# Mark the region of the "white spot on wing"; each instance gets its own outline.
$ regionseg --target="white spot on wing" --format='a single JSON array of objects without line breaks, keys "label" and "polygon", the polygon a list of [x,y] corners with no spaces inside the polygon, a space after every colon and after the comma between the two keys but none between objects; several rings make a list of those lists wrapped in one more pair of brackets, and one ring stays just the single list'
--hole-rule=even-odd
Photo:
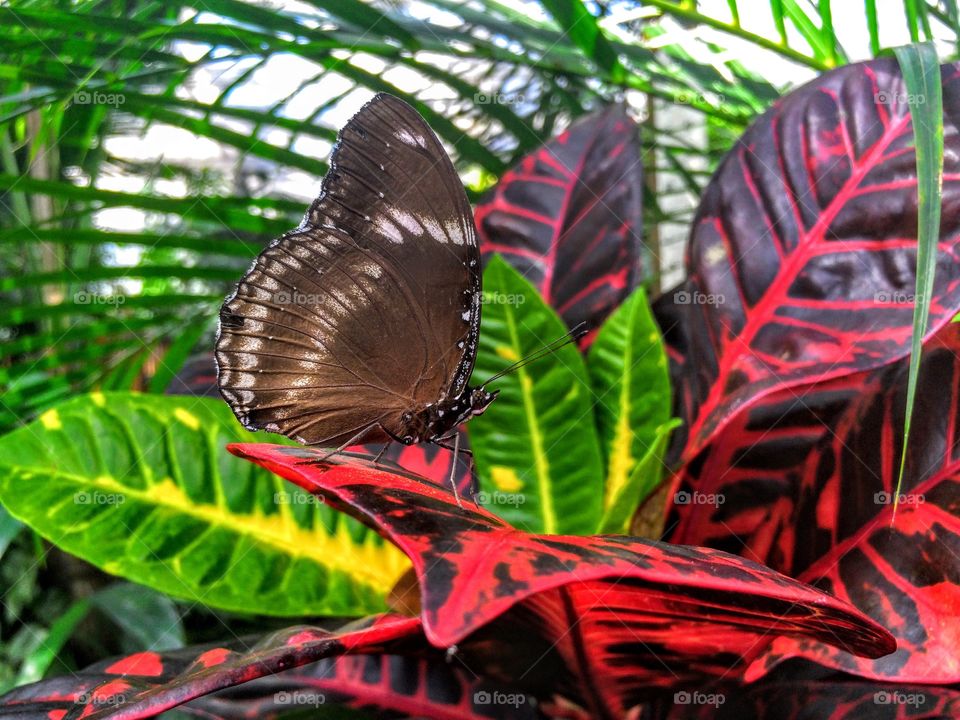
[{"label": "white spot on wing", "polygon": [[420,146],[418,147],[426,148],[426,142],[424,137],[420,134],[413,135],[407,128],[399,128],[395,131],[394,135],[398,140],[407,145],[413,147]]},{"label": "white spot on wing", "polygon": [[391,241],[399,244],[404,240],[398,227],[385,217],[378,215],[374,222],[374,226],[377,232]]},{"label": "white spot on wing", "polygon": [[405,229],[412,234],[418,236],[422,236],[424,231],[422,224],[409,212],[396,207],[391,207],[386,210],[390,216]]},{"label": "white spot on wing", "polygon": [[453,243],[457,245],[463,245],[465,241],[462,232],[462,226],[456,219],[450,219],[445,222],[446,236],[452,239]]}]

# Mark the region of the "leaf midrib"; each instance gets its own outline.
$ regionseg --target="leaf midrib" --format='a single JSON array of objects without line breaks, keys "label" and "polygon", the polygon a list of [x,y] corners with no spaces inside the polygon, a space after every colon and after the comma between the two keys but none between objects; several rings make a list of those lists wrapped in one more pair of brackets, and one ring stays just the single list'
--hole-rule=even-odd
[{"label": "leaf midrib", "polygon": [[[205,522],[212,527],[221,527],[281,551],[291,557],[307,558],[328,570],[337,570],[377,591],[387,592],[396,578],[380,569],[351,561],[353,555],[365,545],[367,549],[374,550],[374,546],[367,543],[360,545],[338,530],[329,535],[314,532],[295,524],[290,516],[278,515],[282,523],[291,533],[309,535],[311,543],[298,544],[296,537],[283,537],[267,526],[257,526],[267,530],[261,533],[251,532],[249,525],[236,521],[237,517],[265,518],[269,516],[249,513],[241,516],[221,505],[195,505],[169,501],[169,495],[161,496],[120,484],[107,476],[92,478],[62,471],[51,472],[44,468],[0,464],[0,468],[19,473],[48,476],[74,484],[84,489],[94,488],[110,493],[119,493],[150,506],[166,508]],[[401,552],[388,543],[378,548],[387,555],[391,554],[391,547],[399,556]],[[171,479],[171,484],[186,498],[182,488]],[[154,483],[151,487],[157,487],[161,483]]]},{"label": "leaf midrib", "polygon": [[[537,421],[538,416],[532,394],[533,383],[524,366],[517,370],[520,389],[520,394],[523,401],[525,419],[530,432],[531,444],[543,522],[543,533],[554,534],[558,530],[551,492],[552,486],[549,473],[549,466],[543,446],[543,441]],[[508,306],[504,315],[511,342],[518,356],[523,356],[512,307]]]},{"label": "leaf midrib", "polygon": [[[633,457],[632,444],[628,436],[625,441],[620,435],[625,432],[629,437],[630,431],[631,391],[632,387],[635,325],[637,312],[636,303],[631,307],[626,330],[625,352],[623,358],[623,371],[621,375],[619,406],[620,413],[615,422],[610,457],[610,475],[607,486],[608,490],[605,509],[609,509],[627,484],[632,470],[631,461]],[[626,448],[627,458],[622,462],[614,462],[620,448]],[[615,474],[613,469],[622,470]]]}]

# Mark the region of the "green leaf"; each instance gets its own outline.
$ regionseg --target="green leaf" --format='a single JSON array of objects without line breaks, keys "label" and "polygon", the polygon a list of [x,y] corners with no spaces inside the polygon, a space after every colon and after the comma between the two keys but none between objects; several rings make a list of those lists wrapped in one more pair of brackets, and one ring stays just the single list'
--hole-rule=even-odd
[{"label": "green leaf", "polygon": [[4,507],[0,506],[0,558],[2,558],[10,544],[20,532],[23,527],[22,523],[11,515]]},{"label": "green leaf", "polygon": [[116,583],[94,594],[91,599],[92,604],[120,628],[130,643],[126,650],[130,652],[145,649],[159,651],[176,649],[185,646],[185,633],[180,613],[175,602],[165,595],[130,583]]},{"label": "green leaf", "polygon": [[555,19],[563,32],[591,59],[602,69],[607,72],[612,82],[622,82],[627,73],[617,57],[617,53],[604,35],[596,17],[592,15],[581,0],[541,0],[541,4]]},{"label": "green leaf", "polygon": [[243,429],[224,403],[201,398],[140,395],[131,392],[80,396],[42,414],[37,421],[0,438],[0,499],[10,512],[55,544],[107,571],[174,596],[233,611],[281,616],[324,614],[364,614],[383,610],[385,593],[408,565],[403,555],[367,529],[265,471],[228,454],[226,443],[256,441],[261,438]]},{"label": "green leaf", "polygon": [[645,453],[635,464],[632,472],[626,483],[622,484],[616,491],[605,499],[605,511],[598,530],[599,534],[630,534],[630,524],[639,504],[661,483],[665,467],[663,459],[671,432],[682,423],[675,419],[657,428],[654,439]]},{"label": "green leaf", "polygon": [[[501,393],[484,414],[467,425],[480,477],[480,501],[517,527],[534,533],[588,534],[594,531],[601,516],[602,462],[593,417],[591,391],[584,361],[575,345],[569,344],[543,358],[517,370],[492,383]],[[478,355],[473,380],[477,385],[509,365],[567,334],[567,328],[553,310],[543,302],[534,287],[500,257],[492,257],[483,276],[484,302]]]},{"label": "green leaf", "polygon": [[325,2],[318,0],[307,0],[308,3],[325,10],[335,17],[341,19],[355,27],[362,32],[369,32],[376,30],[378,35],[383,34],[390,36],[400,41],[410,49],[419,49],[417,38],[374,7],[358,0],[329,0]]},{"label": "green leaf", "polygon": [[163,357],[158,363],[158,368],[149,383],[148,390],[153,393],[163,393],[167,387],[181,369],[195,346],[210,327],[210,318],[193,318],[184,330],[178,335],[167,349]]},{"label": "green leaf", "polygon": [[639,288],[611,315],[600,329],[589,352],[588,367],[597,403],[595,407],[599,434],[606,464],[604,505],[608,510],[614,501],[622,498],[638,464],[644,460],[657,442],[660,429],[671,417],[671,395],[668,363],[663,341],[643,289]]},{"label": "green leaf", "polygon": [[89,610],[90,601],[85,599],[76,601],[61,615],[55,620],[48,630],[39,631],[34,646],[22,662],[15,684],[17,686],[35,682],[41,679],[56,659],[58,655],[73,633],[77,626],[86,616]]},{"label": "green leaf", "polygon": [[900,65],[908,95],[916,149],[918,208],[918,243],[916,273],[916,284],[903,442],[894,505],[894,517],[905,471],[912,414],[915,402],[916,388],[920,365],[922,342],[927,330],[936,268],[942,199],[944,136],[941,73],[936,51],[931,42],[895,48],[894,52]]}]

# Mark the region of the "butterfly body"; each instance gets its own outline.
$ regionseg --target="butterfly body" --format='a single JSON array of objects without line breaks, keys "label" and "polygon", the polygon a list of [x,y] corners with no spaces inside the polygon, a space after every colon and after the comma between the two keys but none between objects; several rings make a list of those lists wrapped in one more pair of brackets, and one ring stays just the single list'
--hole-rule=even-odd
[{"label": "butterfly body", "polygon": [[278,238],[263,250],[221,309],[216,351],[219,390],[245,427],[281,433],[305,444],[339,448],[354,444],[396,441],[409,444],[450,440],[463,422],[484,411],[497,394],[468,386],[477,352],[481,304],[480,255],[472,211],[453,165],[436,136],[413,108],[390,95],[378,95],[360,110],[342,130],[320,193],[298,228]]},{"label": "butterfly body", "polygon": [[398,441],[408,445],[420,442],[439,442],[452,438],[460,426],[470,419],[483,413],[496,397],[499,391],[488,392],[484,386],[474,388],[468,386],[459,396],[431,405],[416,413],[407,412],[401,418],[404,423],[406,434],[395,437]]}]

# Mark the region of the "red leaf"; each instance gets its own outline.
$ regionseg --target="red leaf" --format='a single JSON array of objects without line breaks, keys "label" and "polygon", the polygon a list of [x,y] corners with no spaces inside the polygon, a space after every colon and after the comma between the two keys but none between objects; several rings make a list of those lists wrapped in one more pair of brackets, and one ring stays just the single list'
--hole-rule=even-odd
[{"label": "red leaf", "polygon": [[343,656],[324,660],[302,668],[277,674],[192,702],[188,708],[202,710],[207,716],[226,719],[261,718],[276,717],[304,705],[345,706],[377,713],[376,717],[389,716],[428,718],[435,720],[533,720],[537,715],[529,699],[516,692],[479,680],[472,674],[440,656],[421,658],[396,655],[372,655],[368,656]]},{"label": "red leaf", "polygon": [[224,647],[203,650],[189,649],[161,655],[149,653],[151,661],[144,663],[143,652],[123,660],[101,663],[72,676],[43,681],[15,689],[0,698],[0,707],[5,717],[15,716],[27,720],[61,716],[98,720],[105,718],[124,720],[152,717],[165,710],[219,690],[328,657],[350,653],[376,653],[422,640],[419,619],[383,614],[353,623],[335,632],[312,627],[294,627],[271,634],[251,648],[240,641]]},{"label": "red leaf", "polygon": [[638,128],[621,106],[612,106],[584,118],[527,157],[505,174],[487,197],[478,204],[475,214],[483,254],[499,253],[537,287],[543,298],[557,310],[571,328],[584,320],[590,330],[595,328],[636,288],[641,277],[643,245],[641,241],[643,180]]},{"label": "red leaf", "polygon": [[[688,692],[686,697],[691,704],[673,704],[663,716],[668,720],[742,720],[747,717],[753,720],[912,720],[954,718],[960,716],[960,690],[918,685],[889,685],[827,679],[813,681],[762,683],[744,687]],[[718,691],[723,702],[711,705],[706,701],[717,696]],[[699,705],[692,704],[695,698],[702,701]]]},{"label": "red leaf", "polygon": [[799,655],[833,667],[875,679],[895,679],[906,682],[960,683],[960,536],[960,327],[950,324],[924,347],[901,505],[895,516],[890,498],[896,487],[902,438],[908,366],[906,362],[874,373],[861,397],[850,406],[804,464],[796,511],[795,539],[785,546],[784,558],[804,580],[830,590],[882,623],[898,637],[899,649],[887,658],[866,661],[813,642],[777,641],[766,658],[750,670],[756,675],[785,657]]},{"label": "red leaf", "polygon": [[881,680],[952,683],[960,681],[960,635],[944,629],[960,626],[960,458],[960,395],[960,325],[949,324],[924,346],[904,492],[906,497],[893,525],[892,504],[885,504],[896,485],[903,432],[907,362],[839,379],[810,389],[801,400],[771,397],[736,418],[684,472],[685,491],[724,498],[722,505],[689,503],[675,506],[677,526],[670,539],[733,550],[837,594],[891,630],[898,639],[897,653],[870,662],[817,643],[777,640],[769,654],[750,670],[759,675],[787,657],[798,655],[838,669]]},{"label": "red leaf", "polygon": [[[879,367],[906,356],[910,346],[917,224],[915,158],[906,91],[895,60],[885,59],[844,67],[826,74],[782,99],[747,131],[721,165],[702,198],[688,248],[689,294],[682,299],[691,370],[684,375],[694,404],[685,460],[691,461],[737,413],[772,393]],[[943,67],[946,144],[942,226],[936,282],[931,304],[930,334],[950,320],[960,306],[960,136],[957,125],[960,108],[960,77],[955,66]]]},{"label": "red leaf", "polygon": [[[451,465],[454,459],[452,451],[430,443],[420,443],[408,446],[400,443],[391,443],[381,457],[381,463],[392,462],[403,470],[425,478],[443,487],[450,487]],[[469,442],[466,431],[459,430],[461,451],[457,459],[457,469],[453,476],[453,480],[461,497],[472,498],[476,487],[472,458],[463,450],[469,450]],[[365,444],[349,447],[348,451],[355,452],[375,458],[384,446],[380,444]]]},{"label": "red leaf", "polygon": [[[419,578],[424,633],[437,648],[461,643],[465,653],[492,633],[495,638],[523,636],[526,649],[553,654],[565,670],[559,691],[591,710],[596,717],[619,717],[654,687],[711,675],[735,674],[742,657],[754,651],[767,635],[779,633],[840,643],[846,650],[875,657],[892,651],[893,645],[887,632],[834,598],[755,564],[721,552],[617,536],[593,537],[537,536],[516,530],[479,506],[457,507],[450,493],[418,477],[389,474],[361,462],[310,464],[323,454],[306,448],[266,445],[233,445],[228,448],[313,492],[322,493],[328,503],[369,525],[409,555]],[[504,653],[501,644],[491,642],[486,660],[488,669],[499,663],[506,678],[511,677],[510,662],[525,662],[516,652]]]}]

